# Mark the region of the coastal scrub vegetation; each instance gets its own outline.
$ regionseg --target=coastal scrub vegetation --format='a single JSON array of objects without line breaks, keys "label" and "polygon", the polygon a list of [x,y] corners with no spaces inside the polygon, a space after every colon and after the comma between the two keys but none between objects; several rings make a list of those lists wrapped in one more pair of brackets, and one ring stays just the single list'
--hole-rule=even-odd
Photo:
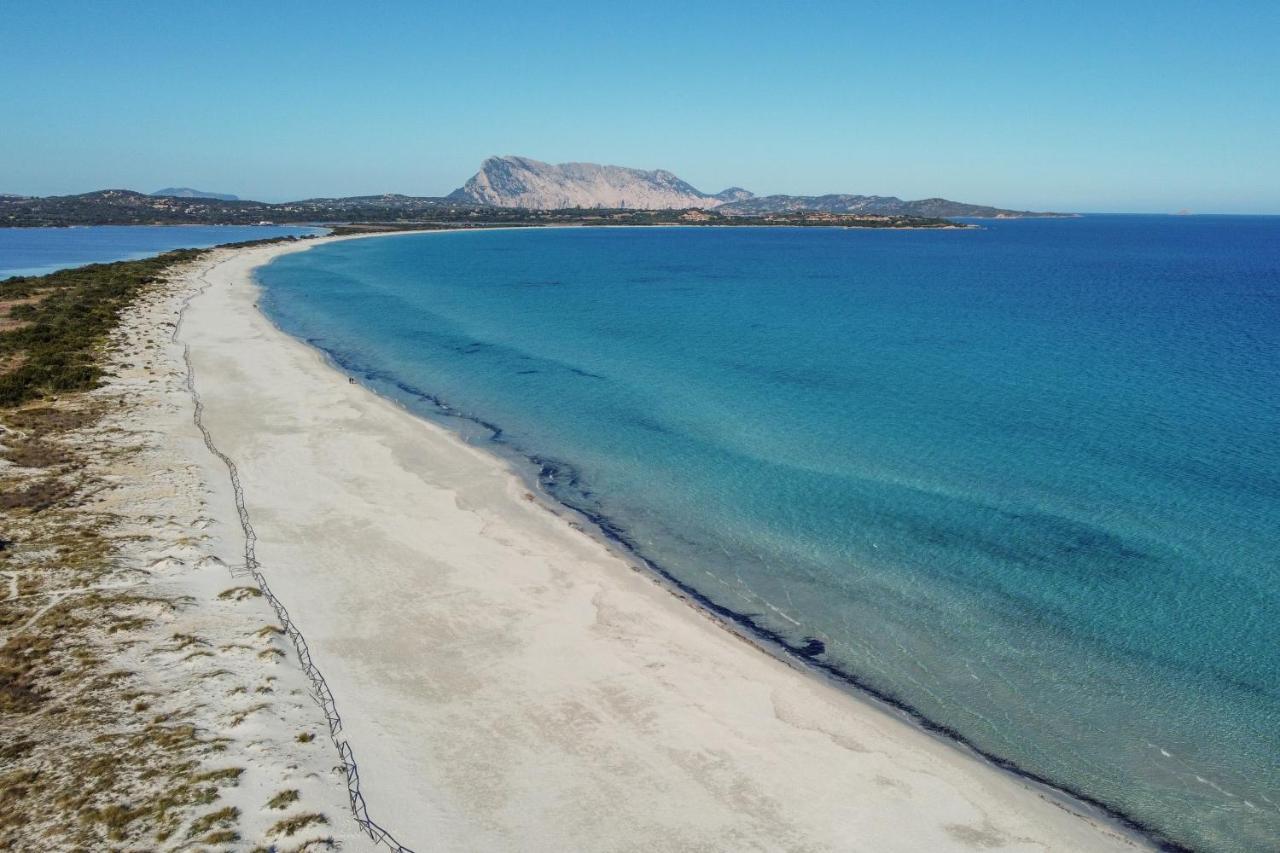
[{"label": "coastal scrub vegetation", "polygon": [[[84,441],[105,407],[83,395],[68,395],[55,402],[1,412],[4,465],[0,465],[0,527],[4,532],[0,559],[0,671],[0,849],[26,849],[37,825],[71,849],[102,849],[135,843],[146,835],[162,843],[181,828],[192,809],[216,802],[223,787],[235,787],[244,769],[224,766],[201,773],[201,765],[217,757],[224,742],[191,723],[183,710],[156,713],[157,696],[132,669],[121,667],[120,651],[142,644],[141,630],[188,605],[182,601],[143,593],[127,585],[117,564],[115,518],[91,506],[93,494],[105,486],[91,465],[92,443]],[[16,436],[38,434],[40,450],[30,452]]]},{"label": "coastal scrub vegetation", "polygon": [[[139,260],[90,265],[36,277],[13,277],[0,282],[0,407],[10,407],[68,392],[85,391],[98,386],[104,374],[100,364],[109,333],[116,327],[122,311],[133,302],[146,286],[160,279],[170,268],[196,259],[209,250],[182,249]],[[229,244],[225,247],[241,247],[278,242],[291,242],[297,238],[288,237]]]},{"label": "coastal scrub vegetation", "polygon": [[[199,257],[202,251],[184,250],[162,256],[0,281],[0,849],[104,849],[152,849],[174,845],[224,847],[240,840],[242,815],[223,799],[246,771],[226,754],[234,739],[211,730],[203,703],[192,704],[176,674],[187,669],[152,665],[195,653],[210,656],[181,677],[217,686],[228,695],[251,675],[217,666],[208,641],[184,624],[197,601],[153,585],[135,555],[173,544],[154,533],[147,516],[130,515],[127,497],[106,498],[145,480],[156,460],[143,463],[149,432],[123,433],[132,398],[122,386],[87,394],[112,373],[148,359],[169,328],[120,323],[130,304],[155,297],[172,267]],[[256,649],[273,641],[280,629],[251,621],[244,639],[257,638]],[[233,714],[243,718],[264,708],[258,705]]]},{"label": "coastal scrub vegetation", "polygon": [[0,406],[12,406],[66,392],[87,390],[97,386],[103,373],[98,360],[108,333],[115,327],[121,310],[131,303],[141,289],[172,265],[197,257],[199,250],[181,250],[142,260],[92,265],[39,277],[17,277],[0,282],[0,318],[6,321],[0,328]]}]

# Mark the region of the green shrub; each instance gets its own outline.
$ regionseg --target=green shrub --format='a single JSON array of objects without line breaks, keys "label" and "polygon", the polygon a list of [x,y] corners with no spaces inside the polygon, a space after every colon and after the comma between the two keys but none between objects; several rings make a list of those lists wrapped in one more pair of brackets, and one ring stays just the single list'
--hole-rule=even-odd
[{"label": "green shrub", "polygon": [[141,290],[171,266],[200,256],[202,250],[179,250],[142,260],[94,265],[56,272],[39,278],[15,278],[0,282],[0,301],[18,299],[40,292],[44,295],[39,302],[15,307],[10,316],[25,323],[0,333],[0,364],[8,362],[17,366],[0,376],[0,406],[11,406],[57,394],[94,388],[103,377],[99,359],[103,343],[118,321],[120,312],[134,300]]}]

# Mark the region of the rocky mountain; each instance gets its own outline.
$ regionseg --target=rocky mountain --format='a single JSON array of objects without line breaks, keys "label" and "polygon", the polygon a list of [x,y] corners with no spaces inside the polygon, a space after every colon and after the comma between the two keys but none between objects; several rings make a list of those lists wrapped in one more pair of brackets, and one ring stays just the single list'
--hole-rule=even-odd
[{"label": "rocky mountain", "polygon": [[234,195],[214,193],[186,187],[170,187],[153,192],[149,195],[156,197],[191,198],[204,198],[222,201],[238,201],[238,197]]},{"label": "rocky mountain", "polygon": [[738,187],[716,195],[705,194],[666,170],[647,171],[616,166],[581,163],[550,164],[524,157],[506,156],[486,158],[477,174],[447,198],[454,201],[494,207],[513,207],[544,210],[570,208],[662,209],[715,208],[726,201],[748,198],[752,195]]},{"label": "rocky mountain", "polygon": [[494,157],[463,187],[445,198],[390,194],[335,198],[314,198],[282,203],[264,203],[185,188],[169,188],[150,194],[118,189],[66,196],[28,197],[0,194],[0,227],[112,224],[253,224],[261,222],[362,222],[366,223],[531,222],[609,220],[625,221],[639,217],[650,224],[684,214],[682,221],[728,224],[842,224],[841,217],[867,220],[856,225],[898,226],[900,219],[939,220],[952,217],[1020,217],[1061,215],[1009,210],[932,198],[908,202],[896,197],[838,194],[815,196],[774,195],[759,197],[737,186],[713,194],[704,193],[671,173],[583,163],[553,165],[521,157]]},{"label": "rocky mountain", "polygon": [[1056,216],[1060,214],[1019,211],[956,202],[941,198],[905,201],[897,197],[841,194],[830,194],[819,196],[772,195],[732,201],[717,208],[720,213],[728,215],[751,216],[802,211],[848,214],[869,214],[899,216],[1009,218],[1045,216]]},{"label": "rocky mountain", "polygon": [[711,208],[726,216],[761,216],[802,212],[895,216],[941,217],[1019,217],[1060,215],[1003,209],[957,202],[940,198],[906,201],[896,197],[837,194],[814,196],[773,195],[762,197],[736,186],[714,194],[706,194],[666,170],[646,171],[624,167],[586,163],[550,164],[520,156],[489,157],[476,175],[446,198],[458,203],[497,207],[547,210],[568,208],[661,209]]}]

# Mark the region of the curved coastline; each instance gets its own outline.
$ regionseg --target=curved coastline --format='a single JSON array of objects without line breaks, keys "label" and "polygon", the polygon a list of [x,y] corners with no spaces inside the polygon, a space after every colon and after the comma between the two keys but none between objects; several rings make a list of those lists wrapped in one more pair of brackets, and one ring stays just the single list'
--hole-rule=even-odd
[{"label": "curved coastline", "polygon": [[[845,689],[862,699],[868,699],[903,717],[920,729],[1019,779],[1040,786],[1076,810],[1094,812],[1143,837],[1159,850],[1192,853],[1193,849],[1167,837],[1156,828],[1083,791],[1035,773],[995,753],[982,749],[955,728],[936,722],[915,707],[886,691],[877,688],[855,673],[820,658],[826,648],[819,639],[808,637],[799,644],[761,623],[750,614],[724,606],[646,555],[623,526],[607,516],[553,495],[546,487],[548,483],[562,478],[575,483],[580,479],[571,463],[548,459],[524,450],[504,438],[504,429],[491,421],[462,412],[435,395],[363,367],[312,339],[299,339],[323,354],[336,370],[370,381],[377,379],[391,380],[398,390],[436,408],[441,418],[463,420],[489,431],[488,442],[508,452],[493,451],[495,456],[512,466],[513,475],[539,486],[538,492],[548,510],[559,515],[567,512],[590,523],[582,532],[592,534],[630,561],[638,562],[676,596],[716,619],[724,628],[752,642],[758,649]],[[423,416],[392,397],[381,396],[414,416]],[[376,395],[378,391],[367,384],[363,386]],[[286,332],[273,324],[282,335]]]},{"label": "curved coastline", "polygon": [[[552,495],[546,487],[551,481],[577,477],[572,465],[526,452],[504,437],[502,426],[461,411],[433,394],[381,373],[364,369],[343,354],[326,349],[318,341],[303,341],[281,330],[255,303],[255,308],[276,333],[318,354],[334,373],[362,378],[361,388],[421,421],[441,426],[441,421],[464,422],[484,430],[491,457],[496,458],[508,472],[526,483],[535,483],[543,506],[557,516],[588,522],[574,525],[618,555],[635,570],[638,566],[670,593],[771,657],[837,688],[845,694],[877,706],[877,711],[898,718],[954,749],[1019,781],[1083,820],[1108,824],[1131,843],[1148,844],[1167,850],[1189,849],[1106,803],[1021,768],[1014,763],[976,747],[959,732],[935,722],[896,697],[871,686],[856,675],[822,659],[822,643],[809,638],[801,645],[758,623],[751,614],[738,612],[719,604],[642,553],[624,528],[611,519]],[[245,275],[254,288],[262,288],[251,272],[284,252],[304,250],[328,241],[434,233],[427,231],[322,238],[268,252],[250,267]],[[399,392],[430,407],[437,419],[406,406],[404,402],[365,384],[379,381],[392,384]],[[454,438],[472,447],[477,446],[451,428]]]},{"label": "curved coastline", "polygon": [[[539,487],[537,493],[549,511],[587,521],[583,531],[594,536],[629,560],[640,564],[675,595],[716,619],[723,627],[744,638],[764,652],[829,681],[863,699],[870,700],[903,717],[920,729],[1023,781],[1039,785],[1074,809],[1099,815],[1144,838],[1160,850],[1190,853],[1193,849],[1165,836],[1160,830],[1083,791],[1021,767],[1017,763],[982,748],[953,727],[938,723],[902,699],[874,686],[855,673],[820,657],[826,649],[820,640],[808,636],[799,644],[759,622],[753,615],[724,606],[647,555],[622,526],[610,517],[551,494],[546,485],[555,480],[580,481],[573,464],[532,453],[506,439],[503,427],[484,418],[461,411],[438,396],[361,365],[345,355],[322,345],[317,339],[298,339],[321,353],[336,370],[367,383],[382,380],[395,386],[398,391],[435,408],[440,421],[461,420],[488,431],[487,442],[494,446],[493,454],[511,466],[513,475]],[[366,383],[364,387],[416,417],[425,416]],[[282,334],[290,335],[273,322],[273,326]]]}]

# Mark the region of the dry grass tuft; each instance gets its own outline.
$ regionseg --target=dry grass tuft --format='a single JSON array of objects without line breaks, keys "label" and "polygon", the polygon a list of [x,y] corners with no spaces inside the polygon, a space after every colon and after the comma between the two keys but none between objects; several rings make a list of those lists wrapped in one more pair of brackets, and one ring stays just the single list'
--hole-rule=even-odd
[{"label": "dry grass tuft", "polygon": [[318,825],[327,825],[329,821],[323,814],[315,813],[307,813],[285,818],[279,821],[268,830],[268,835],[282,835],[290,837],[309,826]]},{"label": "dry grass tuft", "polygon": [[289,789],[280,792],[273,796],[267,803],[267,808],[274,810],[281,810],[298,801],[300,797],[300,792],[295,789]]},{"label": "dry grass tuft", "polygon": [[208,832],[216,827],[224,828],[228,825],[236,822],[240,814],[239,808],[229,806],[206,814],[193,821],[187,833],[187,837],[191,838]]},{"label": "dry grass tuft", "polygon": [[251,706],[235,714],[229,723],[229,727],[233,728],[238,726],[245,722],[248,717],[254,714],[268,709],[271,707],[270,703],[262,702]]},{"label": "dry grass tuft", "polygon": [[261,597],[262,593],[257,587],[245,586],[241,586],[225,590],[218,595],[219,600],[229,600],[242,601],[249,598]]}]

